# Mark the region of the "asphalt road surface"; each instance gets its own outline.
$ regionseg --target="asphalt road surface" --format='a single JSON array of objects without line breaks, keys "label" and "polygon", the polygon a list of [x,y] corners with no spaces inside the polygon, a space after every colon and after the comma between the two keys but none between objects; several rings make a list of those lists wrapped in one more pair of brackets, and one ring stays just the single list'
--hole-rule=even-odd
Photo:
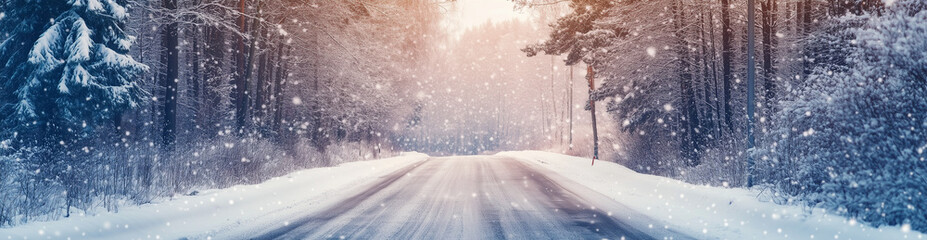
[{"label": "asphalt road surface", "polygon": [[358,193],[322,211],[307,214],[280,228],[267,230],[252,239],[690,239],[655,221],[626,208],[619,203],[591,190],[543,169],[533,167],[514,159],[490,156],[432,158],[385,176],[370,186],[362,186]]}]

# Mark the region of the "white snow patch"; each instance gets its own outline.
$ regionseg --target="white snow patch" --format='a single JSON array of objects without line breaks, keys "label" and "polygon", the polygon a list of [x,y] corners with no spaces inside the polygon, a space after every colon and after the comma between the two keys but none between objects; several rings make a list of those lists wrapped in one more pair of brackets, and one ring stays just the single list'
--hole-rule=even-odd
[{"label": "white snow patch", "polygon": [[238,185],[223,189],[204,190],[193,196],[178,196],[171,199],[157,200],[153,203],[140,206],[127,206],[120,209],[118,213],[105,213],[94,216],[76,216],[52,222],[34,222],[10,228],[0,228],[0,239],[146,239],[150,238],[171,239],[235,239],[258,234],[263,231],[287,225],[292,218],[323,209],[349,196],[359,189],[376,181],[381,177],[392,173],[402,168],[427,159],[427,155],[416,153],[404,153],[398,157],[377,160],[345,163],[335,167],[309,169],[296,172],[253,185]]},{"label": "white snow patch", "polygon": [[[910,225],[874,227],[864,224],[854,224],[855,220],[828,213],[819,208],[808,209],[800,206],[782,205],[757,200],[758,190],[749,190],[741,188],[726,188],[695,185],[663,177],[637,173],[619,164],[598,160],[594,166],[589,165],[591,159],[538,151],[521,151],[519,152],[503,152],[496,155],[511,157],[548,169],[604,195],[640,213],[668,224],[670,228],[699,239],[809,239],[827,236],[837,236],[841,239],[926,239],[927,234],[911,230]],[[622,213],[614,213],[620,217]]]}]

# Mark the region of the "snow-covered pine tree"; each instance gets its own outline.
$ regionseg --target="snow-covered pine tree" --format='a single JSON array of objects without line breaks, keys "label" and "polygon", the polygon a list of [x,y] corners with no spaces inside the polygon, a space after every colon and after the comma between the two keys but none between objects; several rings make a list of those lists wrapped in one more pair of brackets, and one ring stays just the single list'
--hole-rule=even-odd
[{"label": "snow-covered pine tree", "polygon": [[16,138],[15,143],[25,145],[43,145],[58,144],[66,140],[75,140],[90,133],[101,121],[110,120],[126,109],[136,107],[146,93],[136,84],[136,78],[149,68],[135,61],[128,53],[134,39],[124,28],[128,16],[124,0],[11,0],[3,2],[4,18],[0,19],[0,31],[10,35],[0,46],[0,79],[5,79],[0,92],[0,109],[6,135]]}]

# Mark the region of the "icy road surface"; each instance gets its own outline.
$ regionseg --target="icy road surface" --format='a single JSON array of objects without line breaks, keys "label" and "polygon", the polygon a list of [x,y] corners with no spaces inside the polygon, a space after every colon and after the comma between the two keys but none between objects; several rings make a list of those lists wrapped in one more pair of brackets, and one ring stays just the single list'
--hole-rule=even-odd
[{"label": "icy road surface", "polygon": [[666,229],[663,224],[639,214],[600,194],[549,171],[525,164],[521,161],[501,156],[459,157],[435,158],[414,164],[382,177],[378,181],[330,207],[288,221],[287,225],[256,232],[255,239],[515,239],[690,239],[670,229]]}]

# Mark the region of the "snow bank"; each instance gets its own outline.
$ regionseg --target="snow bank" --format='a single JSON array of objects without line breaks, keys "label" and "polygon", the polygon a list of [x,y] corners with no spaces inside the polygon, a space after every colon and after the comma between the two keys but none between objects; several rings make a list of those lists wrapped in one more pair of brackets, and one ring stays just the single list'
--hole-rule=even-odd
[{"label": "snow bank", "polygon": [[595,166],[590,166],[590,159],[537,151],[521,151],[519,152],[503,152],[496,155],[516,158],[528,163],[546,168],[582,185],[586,186],[650,217],[670,224],[672,228],[700,239],[901,239],[927,239],[926,234],[910,230],[910,227],[885,227],[875,228],[841,216],[829,214],[823,209],[809,209],[799,206],[786,206],[757,200],[758,191],[735,188],[734,189],[694,185],[667,178],[637,173],[621,165],[604,161],[596,161]]},{"label": "snow bank", "polygon": [[118,213],[105,213],[94,216],[78,216],[51,222],[34,222],[11,228],[0,228],[0,239],[174,239],[190,237],[195,239],[220,238],[232,238],[256,229],[262,230],[287,224],[284,219],[310,211],[315,211],[332,204],[343,195],[354,193],[350,189],[370,183],[381,177],[414,163],[428,159],[427,155],[416,153],[405,153],[398,157],[371,161],[345,163],[335,167],[310,169],[296,172],[255,185],[239,185],[223,189],[206,190],[194,196],[184,196],[156,203],[124,208]]}]

